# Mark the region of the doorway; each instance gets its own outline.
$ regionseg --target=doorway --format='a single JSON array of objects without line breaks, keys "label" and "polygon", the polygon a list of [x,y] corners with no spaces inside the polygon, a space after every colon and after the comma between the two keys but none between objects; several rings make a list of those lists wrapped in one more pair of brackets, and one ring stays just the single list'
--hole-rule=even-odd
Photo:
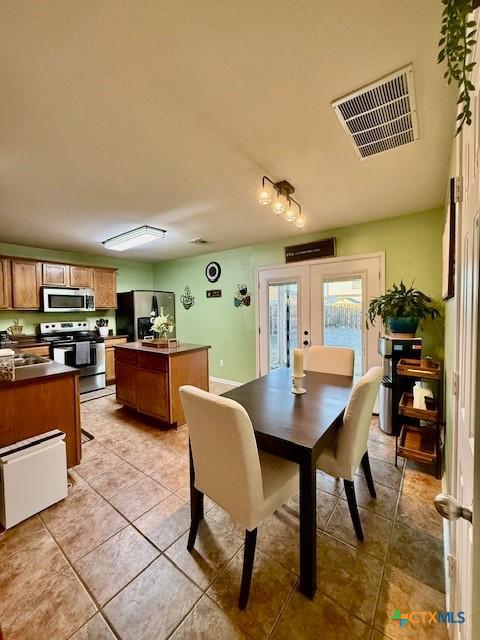
[{"label": "doorway", "polygon": [[384,292],[384,253],[322,260],[257,269],[259,300],[257,311],[257,374],[263,375],[276,368],[290,366],[292,350],[299,346],[307,348],[311,343],[353,348],[355,352],[355,376],[359,376],[372,366],[380,363],[377,351],[378,328],[366,329],[365,314],[370,300]]}]

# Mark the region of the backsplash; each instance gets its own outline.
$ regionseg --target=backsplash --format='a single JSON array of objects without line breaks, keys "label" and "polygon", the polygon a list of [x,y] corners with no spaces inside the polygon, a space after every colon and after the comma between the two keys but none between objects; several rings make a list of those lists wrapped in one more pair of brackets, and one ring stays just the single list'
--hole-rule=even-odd
[{"label": "backsplash", "polygon": [[6,330],[9,326],[13,324],[14,319],[18,319],[20,324],[23,325],[23,334],[32,335],[38,333],[38,325],[43,322],[89,321],[92,328],[95,328],[95,321],[100,318],[108,318],[109,322],[108,328],[115,332],[115,311],[111,310],[97,311],[89,313],[82,312],[76,313],[65,312],[51,313],[38,312],[32,311],[11,310],[9,311],[0,311],[0,330]]}]

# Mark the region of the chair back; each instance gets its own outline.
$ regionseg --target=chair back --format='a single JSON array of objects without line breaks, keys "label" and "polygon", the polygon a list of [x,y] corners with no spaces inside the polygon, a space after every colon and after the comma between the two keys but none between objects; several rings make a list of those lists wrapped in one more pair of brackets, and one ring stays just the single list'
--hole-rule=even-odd
[{"label": "chair back", "polygon": [[252,423],[245,409],[237,402],[202,390],[192,386],[187,385],[180,387],[180,395],[189,431],[191,448],[195,472],[195,487],[208,496],[229,513],[238,521],[247,527],[253,513],[257,511],[263,503],[263,487],[261,467]]},{"label": "chair back", "polygon": [[307,352],[306,363],[306,370],[314,371],[332,374],[348,376],[353,376],[354,366],[354,353],[353,349],[341,347],[334,347],[319,345],[311,345]]},{"label": "chair back", "polygon": [[381,367],[373,367],[357,381],[352,390],[344,413],[343,424],[338,434],[336,452],[336,458],[342,469],[347,469],[351,472],[349,479],[353,479],[353,475],[367,449],[367,443],[372,413],[382,377],[383,371]]}]

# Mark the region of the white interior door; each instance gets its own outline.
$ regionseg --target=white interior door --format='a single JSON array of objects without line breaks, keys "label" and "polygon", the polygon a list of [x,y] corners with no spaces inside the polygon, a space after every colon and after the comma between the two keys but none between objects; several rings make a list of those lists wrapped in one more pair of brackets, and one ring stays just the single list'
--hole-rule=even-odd
[{"label": "white interior door", "polygon": [[356,375],[361,375],[366,369],[381,362],[377,350],[378,327],[366,331],[365,314],[369,300],[383,292],[383,254],[374,254],[369,256],[338,258],[259,269],[258,276],[259,303],[257,309],[257,327],[258,333],[257,348],[258,374],[264,375],[275,368],[289,366],[291,350],[299,345],[307,348],[310,344],[323,344],[354,347],[356,352]]},{"label": "white interior door", "polygon": [[311,270],[311,343],[315,344],[353,348],[355,352],[355,375],[360,376],[373,366],[380,364],[381,359],[378,353],[378,337],[380,333],[378,326],[367,329],[365,320],[369,301],[383,292],[383,255],[375,255],[370,257],[360,258],[350,258],[312,265]]}]

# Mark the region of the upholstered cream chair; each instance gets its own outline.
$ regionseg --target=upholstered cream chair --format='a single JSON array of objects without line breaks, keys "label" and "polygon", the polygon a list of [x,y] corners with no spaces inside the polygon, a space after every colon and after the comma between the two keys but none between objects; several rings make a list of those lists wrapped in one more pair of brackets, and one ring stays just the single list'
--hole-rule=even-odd
[{"label": "upholstered cream chair", "polygon": [[235,401],[215,395],[191,386],[182,386],[179,391],[189,430],[194,472],[194,487],[192,493],[192,519],[187,547],[190,551],[194,545],[199,524],[203,517],[203,493],[209,497],[246,529],[242,580],[238,607],[244,610],[248,601],[256,544],[257,527],[268,516],[299,491],[298,465],[258,450],[251,421],[245,409]]},{"label": "upholstered cream chair", "polygon": [[306,356],[306,362],[305,369],[308,371],[314,371],[338,375],[353,376],[354,368],[354,351],[349,348],[325,346],[321,345],[313,345],[309,347]]},{"label": "upholstered cream chair", "polygon": [[370,468],[367,447],[370,423],[374,406],[383,372],[381,367],[372,367],[354,386],[344,413],[343,422],[327,448],[322,451],[316,463],[317,468],[335,477],[343,478],[349,508],[357,538],[363,541],[363,532],[357,506],[353,479],[355,471],[361,462],[369,491],[372,497],[376,499],[376,494]]}]

